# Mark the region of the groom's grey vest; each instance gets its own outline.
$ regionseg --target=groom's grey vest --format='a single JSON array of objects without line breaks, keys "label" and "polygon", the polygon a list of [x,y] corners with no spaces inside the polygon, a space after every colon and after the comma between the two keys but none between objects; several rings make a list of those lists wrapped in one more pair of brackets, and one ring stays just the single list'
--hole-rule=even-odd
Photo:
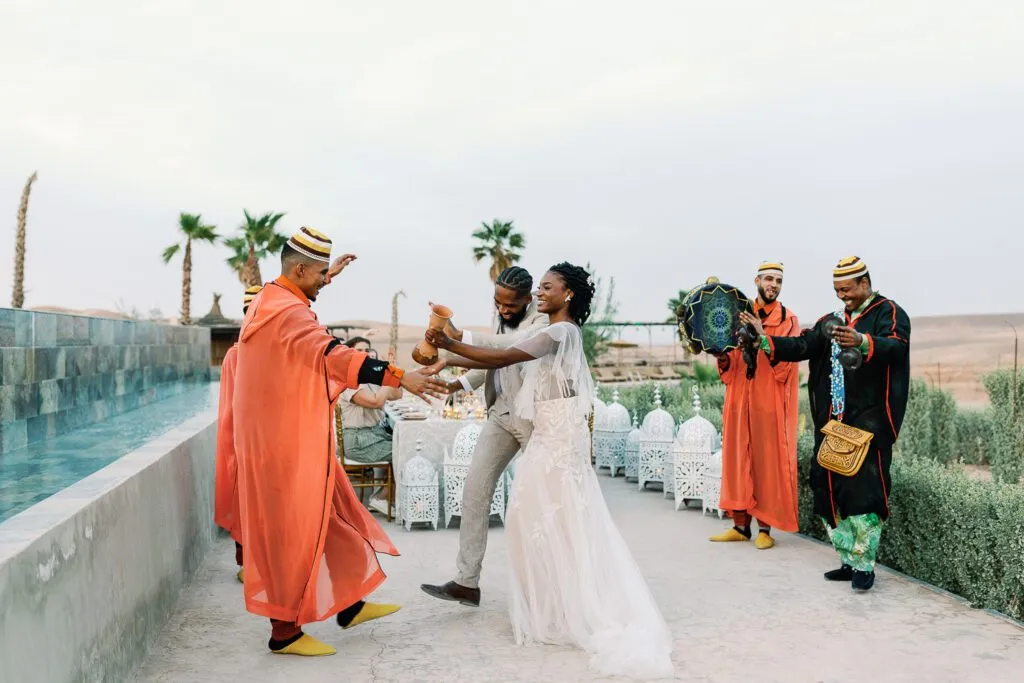
[{"label": "groom's grey vest", "polygon": [[[515,413],[515,398],[522,386],[521,368],[518,364],[498,370],[471,370],[465,377],[475,391],[483,384],[485,388],[485,403],[488,410],[497,404],[500,411],[508,410],[510,423],[524,434],[529,434],[532,430],[532,424],[517,417]],[[506,329],[499,315],[492,334],[473,334],[473,345],[495,348],[507,348],[524,338],[549,325],[548,315],[537,312],[536,301],[532,301],[527,310],[525,318],[516,329]],[[501,386],[501,397],[496,396],[495,377],[496,372]]]}]

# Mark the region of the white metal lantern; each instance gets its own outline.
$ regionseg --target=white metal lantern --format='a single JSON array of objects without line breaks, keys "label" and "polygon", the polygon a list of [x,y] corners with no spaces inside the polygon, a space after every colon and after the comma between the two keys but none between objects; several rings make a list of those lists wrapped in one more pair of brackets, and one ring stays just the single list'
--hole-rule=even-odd
[{"label": "white metal lantern", "polygon": [[671,459],[666,461],[666,470],[668,474],[665,479],[663,486],[663,493],[666,498],[674,498],[675,485],[674,468],[674,463],[677,457],[679,449],[678,437],[684,421],[684,417],[680,413],[676,426],[672,448]]},{"label": "white metal lantern", "polygon": [[664,483],[666,476],[666,465],[671,465],[672,449],[674,441],[675,422],[670,413],[662,408],[660,389],[655,389],[655,402],[656,408],[645,416],[641,430],[638,460],[638,489],[643,491],[647,483]]},{"label": "white metal lantern", "polygon": [[440,514],[439,504],[439,476],[435,465],[421,454],[422,440],[418,439],[416,445],[416,453],[405,465],[400,475],[401,503],[399,514],[399,521],[407,530],[411,530],[413,523],[429,523],[436,531]]},{"label": "white metal lantern", "polygon": [[691,500],[703,501],[705,497],[704,484],[704,475],[714,451],[714,443],[717,433],[712,423],[700,415],[701,405],[697,387],[692,387],[694,416],[681,425],[677,438],[677,448],[674,462],[675,496],[675,509],[678,510]]},{"label": "white metal lantern", "polygon": [[[473,457],[477,441],[483,428],[482,424],[475,422],[468,424],[457,433],[451,453],[445,450],[444,467],[444,504],[445,526],[449,527],[452,517],[462,516],[462,502],[465,483],[470,463]],[[498,514],[503,523],[506,508],[505,481],[500,479],[495,489],[489,514]]]},{"label": "white metal lantern", "polygon": [[634,413],[631,432],[627,436],[625,448],[625,477],[627,481],[637,481],[638,477],[638,461],[641,437],[641,431],[639,426],[638,415]]},{"label": "white metal lantern", "polygon": [[629,414],[625,407],[620,404],[618,390],[613,393],[613,402],[604,409],[601,422],[595,421],[594,438],[595,468],[599,470],[606,467],[614,478],[619,471],[625,468],[625,450],[626,440],[631,429]]},{"label": "white metal lantern", "polygon": [[720,501],[722,481],[722,451],[720,447],[712,456],[703,477],[704,487],[704,495],[702,503],[703,514],[716,511],[720,520],[723,516],[723,512],[720,507]]},{"label": "white metal lantern", "polygon": [[592,463],[596,463],[596,458],[594,438],[594,430],[596,430],[598,424],[602,424],[605,418],[605,413],[607,409],[606,405],[599,397],[599,383],[595,382],[593,400],[593,426],[591,436],[591,459]]}]

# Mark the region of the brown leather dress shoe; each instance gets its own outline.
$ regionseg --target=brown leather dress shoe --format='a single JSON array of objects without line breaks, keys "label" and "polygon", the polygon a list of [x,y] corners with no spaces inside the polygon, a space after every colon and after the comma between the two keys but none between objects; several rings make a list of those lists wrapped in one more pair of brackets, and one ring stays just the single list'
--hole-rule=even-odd
[{"label": "brown leather dress shoe", "polygon": [[478,607],[480,603],[481,592],[479,588],[471,588],[463,586],[452,581],[441,586],[422,584],[421,589],[430,596],[447,601],[456,601],[464,605]]}]

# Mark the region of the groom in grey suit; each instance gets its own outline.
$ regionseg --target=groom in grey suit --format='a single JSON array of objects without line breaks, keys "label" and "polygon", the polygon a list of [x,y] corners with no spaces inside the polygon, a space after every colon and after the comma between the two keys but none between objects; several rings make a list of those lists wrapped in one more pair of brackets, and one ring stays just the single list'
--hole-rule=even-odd
[{"label": "groom in grey suit", "polygon": [[[456,579],[443,585],[422,584],[422,591],[440,599],[456,601],[466,605],[478,606],[480,601],[479,577],[486,548],[490,506],[498,480],[515,454],[526,445],[532,431],[532,424],[517,417],[514,410],[515,398],[522,384],[520,370],[516,365],[495,371],[473,370],[448,386],[450,392],[461,390],[473,391],[484,385],[487,419],[477,442],[464,487]],[[494,299],[498,317],[494,333],[489,335],[475,335],[449,325],[446,333],[453,338],[472,345],[506,348],[549,324],[547,315],[538,313],[532,295],[533,279],[525,269],[513,266],[503,271],[496,281]]]}]

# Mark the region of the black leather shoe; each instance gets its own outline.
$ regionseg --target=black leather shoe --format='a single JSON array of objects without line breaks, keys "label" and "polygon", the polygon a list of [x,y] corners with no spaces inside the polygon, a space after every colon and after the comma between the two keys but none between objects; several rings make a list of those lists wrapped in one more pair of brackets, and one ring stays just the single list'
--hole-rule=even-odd
[{"label": "black leather shoe", "polygon": [[874,571],[866,572],[854,570],[852,580],[852,589],[856,591],[863,592],[870,590],[874,584],[875,580],[875,575]]},{"label": "black leather shoe", "polygon": [[838,569],[829,571],[824,573],[824,578],[829,581],[851,581],[854,574],[852,567],[844,564]]},{"label": "black leather shoe", "polygon": [[452,581],[441,586],[422,584],[421,589],[430,596],[447,601],[456,601],[464,605],[478,607],[480,603],[481,593],[480,588],[471,588],[463,586]]}]

